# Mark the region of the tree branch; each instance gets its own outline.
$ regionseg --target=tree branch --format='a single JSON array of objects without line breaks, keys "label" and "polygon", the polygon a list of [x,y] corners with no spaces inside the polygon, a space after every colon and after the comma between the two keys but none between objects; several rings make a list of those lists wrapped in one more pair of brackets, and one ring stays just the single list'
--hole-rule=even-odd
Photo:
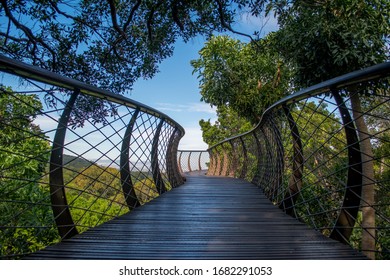
[{"label": "tree branch", "polygon": [[108,3],[110,8],[111,19],[113,26],[113,27],[121,36],[126,37],[126,35],[125,33],[120,27],[117,20],[117,13],[115,3],[111,0],[107,0]]},{"label": "tree branch", "polygon": [[124,32],[126,32],[127,29],[130,24],[130,23],[133,19],[134,15],[136,11],[139,7],[141,3],[141,0],[138,0],[137,2],[132,9],[128,18],[126,22],[123,27]]},{"label": "tree branch", "polygon": [[7,33],[0,32],[0,36],[4,36],[6,39],[4,43],[5,46],[7,44],[7,40],[9,39],[17,42],[22,42],[26,43],[30,41],[24,38],[19,38],[9,35],[8,31]]},{"label": "tree branch", "polygon": [[223,10],[223,5],[221,1],[219,0],[215,0],[216,4],[217,3],[220,20],[222,27],[226,28],[226,29],[235,34],[243,36],[250,38],[251,41],[255,42],[251,35],[234,30],[225,20]]},{"label": "tree branch", "polygon": [[177,24],[181,31],[184,31],[184,27],[179,18],[179,14],[178,3],[179,2],[178,0],[174,0],[172,4],[172,15],[173,21]]},{"label": "tree branch", "polygon": [[67,18],[71,19],[76,22],[80,23],[88,27],[94,32],[98,35],[97,36],[105,42],[107,43],[104,37],[92,26],[86,22],[77,17],[75,17],[64,12],[60,10],[55,2],[51,0],[49,0],[49,2],[52,7],[58,14],[62,15]]},{"label": "tree branch", "polygon": [[152,30],[153,18],[155,11],[155,10],[164,2],[160,0],[157,4],[150,9],[150,12],[147,21],[147,23],[148,37],[151,43],[153,41]]},{"label": "tree branch", "polygon": [[29,40],[34,46],[34,48],[37,48],[38,43],[42,45],[42,47],[46,49],[51,53],[53,61],[52,64],[53,69],[57,68],[56,67],[56,52],[47,44],[40,38],[37,38],[29,28],[19,22],[12,14],[8,7],[7,2],[6,0],[0,0],[0,2],[2,5],[4,9],[6,15],[18,29],[22,30]]}]

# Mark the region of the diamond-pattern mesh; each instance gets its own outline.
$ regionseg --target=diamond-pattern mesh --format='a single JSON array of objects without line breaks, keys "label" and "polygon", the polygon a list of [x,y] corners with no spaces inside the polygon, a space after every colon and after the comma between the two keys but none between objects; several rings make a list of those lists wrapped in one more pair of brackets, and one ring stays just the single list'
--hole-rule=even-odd
[{"label": "diamond-pattern mesh", "polygon": [[181,172],[184,173],[195,171],[205,171],[209,169],[210,161],[210,157],[208,152],[206,151],[192,150],[179,150],[178,153],[178,163],[181,169]]},{"label": "diamond-pattern mesh", "polygon": [[180,126],[165,115],[123,97],[114,95],[105,96],[102,92],[78,92],[25,79],[21,82],[19,77],[9,74],[3,74],[0,92],[0,127],[2,132],[0,138],[0,238],[2,258],[16,258],[35,251],[122,215],[158,196],[160,192],[157,187],[162,183],[167,191],[183,183],[177,165],[177,152],[178,142],[185,132]]},{"label": "diamond-pattern mesh", "polygon": [[[305,93],[278,105],[267,111],[260,123],[253,131],[219,144],[210,148],[212,164],[208,172],[212,175],[231,176],[243,178],[261,187],[272,202],[289,214],[299,219],[327,236],[348,244],[368,254],[372,251],[376,252],[376,258],[389,259],[390,239],[390,172],[390,117],[388,78],[373,82],[356,84],[349,88],[341,88],[336,91],[323,91],[319,93]],[[371,247],[362,244],[363,239],[371,239]],[[363,149],[368,141],[371,152]],[[374,224],[367,225],[367,220],[375,220]],[[361,125],[361,120],[367,125],[367,131]]]}]

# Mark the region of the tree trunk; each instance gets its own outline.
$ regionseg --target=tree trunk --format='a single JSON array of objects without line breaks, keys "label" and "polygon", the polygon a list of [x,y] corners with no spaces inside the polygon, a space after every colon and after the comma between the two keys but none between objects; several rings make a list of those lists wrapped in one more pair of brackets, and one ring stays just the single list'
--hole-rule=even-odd
[{"label": "tree trunk", "polygon": [[357,129],[360,142],[360,147],[362,155],[362,168],[363,176],[362,185],[362,200],[361,204],[362,214],[362,236],[361,245],[363,253],[370,259],[375,259],[375,209],[371,206],[375,204],[375,184],[373,162],[373,154],[368,129],[363,117],[360,99],[358,93],[354,91],[350,93],[350,97],[354,120]]}]

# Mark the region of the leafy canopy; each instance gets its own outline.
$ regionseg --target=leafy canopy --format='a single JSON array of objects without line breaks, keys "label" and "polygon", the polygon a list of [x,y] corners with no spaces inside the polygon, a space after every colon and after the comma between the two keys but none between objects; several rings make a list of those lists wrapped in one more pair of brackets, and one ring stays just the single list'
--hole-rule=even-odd
[{"label": "leafy canopy", "polygon": [[390,21],[390,2],[386,0],[361,0],[335,1],[319,0],[311,2],[307,1],[292,1],[288,4],[284,1],[268,1],[270,6],[275,10],[279,17],[280,30],[277,37],[279,52],[296,67],[295,81],[302,87],[306,87],[334,77],[380,63],[389,59]]},{"label": "leafy canopy", "polygon": [[290,75],[288,66],[283,61],[273,47],[274,34],[270,34],[269,36],[256,42],[248,43],[244,43],[226,36],[222,36],[212,37],[199,52],[200,58],[191,62],[194,69],[193,73],[198,73],[201,92],[202,100],[214,106],[228,106],[234,111],[254,124],[257,123],[264,110],[270,105],[288,93]]},{"label": "leafy canopy", "polygon": [[9,56],[109,90],[120,93],[130,90],[135,80],[141,77],[148,78],[152,77],[158,69],[158,63],[173,54],[173,45],[180,36],[186,41],[199,34],[207,35],[214,31],[222,31],[230,28],[235,11],[231,4],[245,2],[241,0],[231,1],[205,1],[201,0],[189,1],[173,0],[147,1],[135,0],[130,1],[118,0],[40,0],[28,1],[24,0],[14,1],[0,0],[0,15],[3,19],[0,24],[0,52]]}]

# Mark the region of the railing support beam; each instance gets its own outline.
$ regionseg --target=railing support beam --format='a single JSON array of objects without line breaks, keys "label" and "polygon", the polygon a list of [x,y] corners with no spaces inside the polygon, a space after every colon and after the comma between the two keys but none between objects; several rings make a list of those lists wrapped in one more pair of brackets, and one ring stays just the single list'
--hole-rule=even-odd
[{"label": "railing support beam", "polygon": [[151,163],[153,179],[155,183],[157,190],[159,194],[166,192],[166,188],[162,177],[161,172],[159,165],[158,149],[161,130],[164,123],[164,119],[162,118],[159,123],[156,130],[153,140],[151,152]]},{"label": "railing support beam", "polygon": [[132,117],[127,127],[122,143],[120,161],[120,169],[121,181],[123,193],[125,197],[125,200],[130,210],[131,210],[141,205],[135,192],[132,181],[131,177],[130,162],[130,145],[131,137],[135,123],[139,113],[139,107],[134,112]]},{"label": "railing support beam", "polygon": [[73,107],[80,92],[77,88],[71,95],[60,118],[53,142],[50,159],[50,173],[49,177],[50,187],[50,195],[54,217],[55,221],[57,225],[59,234],[62,239],[71,238],[78,233],[70,212],[66,196],[65,189],[63,169],[63,158],[64,146],[67,128]]},{"label": "railing support beam", "polygon": [[348,152],[348,174],[344,199],[338,218],[330,236],[332,238],[344,243],[348,243],[348,240],[352,232],[358,213],[361,200],[362,184],[362,163],[359,139],[356,132],[356,128],[353,122],[348,109],[345,104],[338,90],[331,90],[332,94],[338,106],[343,123],[346,137]]}]

